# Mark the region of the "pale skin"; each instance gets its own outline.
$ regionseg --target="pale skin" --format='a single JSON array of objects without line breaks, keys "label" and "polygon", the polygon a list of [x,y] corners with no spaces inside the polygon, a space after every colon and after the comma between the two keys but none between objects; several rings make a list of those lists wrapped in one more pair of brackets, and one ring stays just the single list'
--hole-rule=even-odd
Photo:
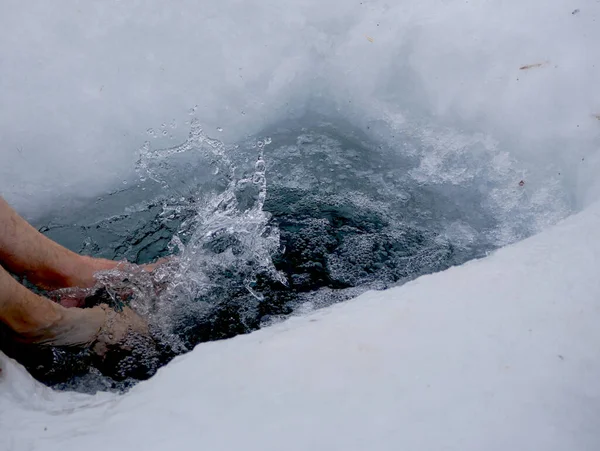
[{"label": "pale skin", "polygon": [[97,283],[94,275],[98,272],[117,268],[124,263],[79,255],[59,245],[40,233],[21,217],[0,196],[0,321],[13,331],[17,340],[34,344],[60,346],[89,346],[99,353],[104,352],[109,345],[117,345],[130,333],[147,333],[147,325],[128,308],[118,314],[104,305],[91,308],[66,308],[29,290],[12,277],[8,272],[24,278],[41,288],[50,290],[70,287],[91,288]]}]

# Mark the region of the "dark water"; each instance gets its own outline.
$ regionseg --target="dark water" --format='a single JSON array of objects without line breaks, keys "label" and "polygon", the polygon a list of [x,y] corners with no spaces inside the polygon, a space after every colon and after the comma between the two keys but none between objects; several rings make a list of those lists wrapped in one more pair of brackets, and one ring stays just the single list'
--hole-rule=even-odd
[{"label": "dark water", "polygon": [[[173,263],[162,282],[173,286],[158,296],[145,289],[134,290],[139,298],[132,305],[153,304],[146,310],[156,338],[151,348],[141,345],[128,353],[116,353],[102,362],[87,352],[50,348],[8,347],[37,379],[58,388],[86,391],[126,389],[139,380],[147,378],[176,355],[190,350],[199,343],[248,333],[288,317],[349,299],[368,289],[384,289],[483,255],[495,247],[486,237],[496,225],[491,214],[483,209],[480,191],[452,185],[429,187],[412,179],[409,171],[419,163],[415,155],[398,149],[381,147],[346,127],[321,121],[313,124],[284,124],[266,132],[272,142],[251,139],[237,146],[226,147],[217,142],[200,140],[157,156],[147,149],[142,151],[142,179],[74,211],[60,211],[40,223],[40,230],[52,239],[80,253],[141,264],[172,254],[182,254],[180,267]],[[101,302],[115,303],[110,281],[100,284],[86,301],[88,306]],[[231,196],[209,208],[210,202],[231,190]],[[135,276],[114,283],[136,285]]]}]

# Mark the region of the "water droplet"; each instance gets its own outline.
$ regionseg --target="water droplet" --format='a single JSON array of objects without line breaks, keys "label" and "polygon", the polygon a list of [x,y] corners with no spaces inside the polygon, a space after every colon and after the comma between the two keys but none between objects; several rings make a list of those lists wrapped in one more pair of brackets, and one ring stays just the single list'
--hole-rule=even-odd
[{"label": "water droplet", "polygon": [[263,148],[264,146],[264,142],[260,141],[258,141],[257,144],[258,148]]},{"label": "water droplet", "polygon": [[170,124],[170,128],[173,129],[177,128],[177,122],[174,120],[172,120]]},{"label": "water droplet", "polygon": [[221,127],[217,127],[217,131],[222,132],[223,130],[223,128]]},{"label": "water droplet", "polygon": [[125,179],[122,183],[125,185],[129,184],[128,183]]},{"label": "water droplet", "polygon": [[167,136],[168,134],[169,133],[165,130],[163,130],[162,133],[163,136]]},{"label": "water droplet", "polygon": [[265,161],[261,159],[260,159],[256,162],[255,167],[256,171],[259,172],[264,172],[265,170]]},{"label": "water droplet", "polygon": [[148,128],[146,131],[146,133],[150,136],[154,136],[155,134],[155,132],[153,128]]},{"label": "water droplet", "polygon": [[166,127],[166,123],[162,123],[161,126],[161,128],[165,128]]}]

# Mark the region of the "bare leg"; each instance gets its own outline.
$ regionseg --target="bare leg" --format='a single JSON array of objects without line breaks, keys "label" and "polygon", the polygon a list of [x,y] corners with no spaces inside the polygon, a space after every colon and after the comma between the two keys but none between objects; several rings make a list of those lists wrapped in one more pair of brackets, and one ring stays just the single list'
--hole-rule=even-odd
[{"label": "bare leg", "polygon": [[85,287],[92,287],[95,282],[93,275],[98,271],[112,269],[118,266],[118,262],[81,256],[57,244],[40,233],[22,218],[0,197],[0,263],[9,271],[18,275],[27,277],[32,283],[47,289],[54,289],[74,286]]},{"label": "bare leg", "polygon": [[43,297],[36,295],[20,284],[0,266],[0,320],[16,333],[19,340],[33,343],[46,344],[54,344],[59,346],[84,345],[93,343],[105,321],[105,313],[98,309],[67,309]]},{"label": "bare leg", "polygon": [[20,284],[0,266],[0,320],[4,323],[16,334],[15,338],[19,341],[35,344],[59,346],[92,346],[96,353],[102,355],[112,346],[122,346],[130,334],[148,335],[147,324],[128,307],[118,314],[105,305],[85,309],[75,308],[67,308],[35,294]]},{"label": "bare leg", "polygon": [[20,276],[25,276],[33,283],[43,288],[52,289],[75,286],[90,287],[95,284],[94,274],[99,271],[113,269],[123,263],[81,256],[68,250],[44,236],[24,220],[0,197],[0,266],[0,290],[0,320],[16,333],[19,340],[33,343],[66,346],[93,345],[97,352],[101,352],[111,345],[117,345],[131,332],[143,334],[147,333],[147,325],[127,307],[118,315],[104,305],[88,309],[66,308],[35,294],[17,282],[4,268]]}]

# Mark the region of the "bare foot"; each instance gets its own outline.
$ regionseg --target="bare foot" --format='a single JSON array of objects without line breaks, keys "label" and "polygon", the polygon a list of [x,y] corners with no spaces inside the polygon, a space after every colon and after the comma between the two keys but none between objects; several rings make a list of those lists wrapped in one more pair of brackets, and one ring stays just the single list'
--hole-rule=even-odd
[{"label": "bare foot", "polygon": [[129,307],[125,307],[122,312],[117,312],[105,304],[90,308],[83,309],[79,308],[65,308],[60,305],[47,301],[52,304],[57,319],[50,324],[46,324],[27,330],[19,331],[18,340],[27,343],[54,346],[79,347],[89,347],[97,354],[101,356],[105,354],[109,348],[127,346],[127,340],[133,336],[149,336],[147,323]]},{"label": "bare foot", "polygon": [[170,257],[164,257],[157,260],[154,263],[142,265],[141,266],[144,270],[148,272],[152,272],[155,271],[158,267],[163,265],[172,261],[174,257],[172,256],[168,256]]},{"label": "bare foot", "polygon": [[106,320],[91,348],[96,357],[94,365],[104,374],[116,380],[123,380],[130,377],[138,379],[147,379],[155,373],[160,364],[159,354],[157,344],[150,335],[147,324],[132,310],[126,307],[119,314],[104,304],[98,307],[106,312]]},{"label": "bare foot", "polygon": [[90,350],[93,361],[93,365],[106,375],[116,380],[123,380],[130,377],[138,379],[147,379],[155,373],[160,364],[160,357],[157,344],[149,332],[147,323],[132,310],[126,306],[120,313],[104,304],[91,308],[65,308],[47,299],[47,304],[52,305],[54,320],[45,322],[33,321],[28,322],[27,327],[20,330],[14,338],[19,342],[35,345],[46,346],[73,347]]},{"label": "bare foot", "polygon": [[152,272],[160,266],[170,261],[173,257],[167,257],[159,259],[154,263],[143,265],[137,265],[124,261],[115,261],[104,259],[94,258],[87,256],[80,256],[80,261],[78,265],[74,267],[72,276],[69,280],[69,287],[92,288],[97,282],[96,274],[103,271],[115,270],[125,272],[129,271],[133,269],[140,268],[144,271],[148,272]]},{"label": "bare foot", "polygon": [[39,315],[30,315],[24,327],[13,327],[17,335],[16,340],[26,343],[55,346],[70,346],[85,347],[93,344],[106,319],[106,315],[104,311],[97,309],[82,309],[76,308],[68,309],[40,296],[40,307],[43,307],[43,312]]},{"label": "bare foot", "polygon": [[111,347],[129,347],[128,340],[136,336],[149,336],[148,324],[138,315],[128,307],[124,307],[122,312],[117,312],[105,304],[93,308],[90,310],[99,309],[105,313],[105,320],[97,335],[92,347],[95,353],[101,356],[105,354]]}]

